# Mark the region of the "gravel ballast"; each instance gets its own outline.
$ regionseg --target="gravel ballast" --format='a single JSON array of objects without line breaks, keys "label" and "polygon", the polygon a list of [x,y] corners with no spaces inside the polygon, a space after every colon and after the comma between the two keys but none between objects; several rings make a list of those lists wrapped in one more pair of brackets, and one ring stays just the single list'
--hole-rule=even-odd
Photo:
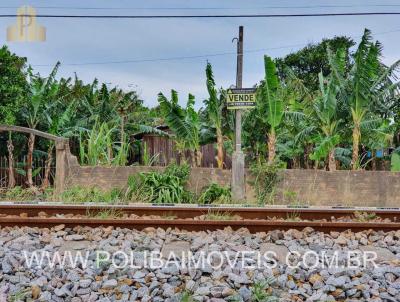
[{"label": "gravel ballast", "polygon": [[357,233],[347,232],[320,233],[308,228],[301,231],[293,230],[251,234],[246,228],[234,231],[229,228],[211,232],[193,232],[148,228],[142,231],[127,229],[77,227],[73,229],[61,225],[51,229],[20,227],[5,227],[0,230],[0,301],[130,301],[181,301],[184,295],[189,296],[195,301],[255,301],[255,288],[267,280],[272,285],[265,292],[279,301],[400,301],[400,231],[384,232],[365,231]]}]

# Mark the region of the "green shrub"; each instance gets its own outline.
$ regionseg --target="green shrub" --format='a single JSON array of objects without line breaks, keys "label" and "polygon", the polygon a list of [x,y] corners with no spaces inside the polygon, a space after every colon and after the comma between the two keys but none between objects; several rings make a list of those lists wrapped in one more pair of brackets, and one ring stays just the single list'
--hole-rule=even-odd
[{"label": "green shrub", "polygon": [[86,187],[77,186],[66,189],[58,198],[59,200],[66,203],[84,203],[88,202],[99,203],[103,202],[108,203],[116,203],[121,201],[122,197],[121,190],[117,188],[107,191],[103,191],[99,188],[95,186],[91,187]]},{"label": "green shrub", "polygon": [[194,302],[193,296],[190,292],[185,290],[185,291],[182,292],[179,296],[179,302]]},{"label": "green shrub", "polygon": [[251,301],[258,302],[277,302],[278,298],[272,295],[270,289],[271,284],[274,282],[274,278],[268,278],[270,279],[255,282],[251,288]]},{"label": "green shrub", "polygon": [[14,201],[29,201],[38,199],[43,199],[44,195],[36,188],[23,188],[20,186],[16,186],[16,187],[9,189],[7,189],[3,195],[3,198],[7,200]]},{"label": "green shrub", "polygon": [[25,301],[26,298],[30,295],[31,291],[29,288],[22,288],[12,294],[10,294],[7,301],[12,302],[16,302]]},{"label": "green shrub", "polygon": [[105,192],[104,194],[104,198],[105,202],[112,203],[116,203],[123,202],[123,190],[119,188],[114,188],[110,190]]},{"label": "green shrub", "polygon": [[257,162],[250,167],[250,170],[253,175],[255,179],[252,183],[255,189],[258,204],[263,205],[267,203],[272,204],[274,201],[276,186],[281,178],[278,172],[282,168],[280,164],[269,164],[265,162]]},{"label": "green shrub", "polygon": [[400,153],[394,152],[391,157],[391,171],[394,172],[400,172]]},{"label": "green shrub", "polygon": [[204,188],[198,200],[199,205],[200,204],[207,204],[218,203],[222,204],[231,202],[231,192],[229,187],[223,187],[215,183],[213,183],[208,186]]},{"label": "green shrub", "polygon": [[191,170],[189,165],[187,164],[183,164],[179,165],[174,163],[167,166],[164,173],[165,174],[179,178],[182,185],[186,185],[186,184],[189,179]]},{"label": "green shrub", "polygon": [[189,178],[190,172],[190,167],[185,164],[180,166],[175,164],[171,164],[162,172],[156,171],[140,173],[134,176],[130,176],[128,180],[128,189],[126,195],[128,199],[133,201],[159,203],[186,203],[191,202],[193,198],[191,193],[184,188]]},{"label": "green shrub", "polygon": [[38,200],[43,201],[52,200],[53,194],[54,189],[50,187],[47,188],[43,191],[36,187],[28,188],[24,188],[20,186],[17,186],[13,188],[6,188],[0,191],[0,199],[10,201],[36,201]]}]

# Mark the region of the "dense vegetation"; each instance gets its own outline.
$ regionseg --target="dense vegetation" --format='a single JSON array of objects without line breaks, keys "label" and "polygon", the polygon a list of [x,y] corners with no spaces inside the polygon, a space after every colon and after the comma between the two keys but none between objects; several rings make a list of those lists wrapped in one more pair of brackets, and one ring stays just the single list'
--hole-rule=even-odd
[{"label": "dense vegetation", "polygon": [[[394,151],[399,145],[400,114],[399,85],[396,76],[398,62],[386,67],[382,62],[382,44],[373,40],[370,31],[366,30],[359,44],[346,37],[328,39],[282,58],[273,59],[268,56],[264,57],[265,77],[257,86],[257,106],[243,115],[243,143],[249,165],[253,162],[282,165],[289,168],[342,169],[377,169],[377,151],[391,147]],[[48,76],[39,75],[29,66],[27,60],[12,54],[5,45],[0,51],[0,124],[19,125],[70,138],[72,152],[79,157],[81,164],[90,165],[131,165],[139,160],[139,143],[132,140],[133,133],[153,132],[163,135],[169,135],[155,126],[167,124],[182,162],[187,162],[194,167],[200,165],[202,156],[200,146],[211,142],[215,143],[218,167],[222,169],[225,152],[230,153],[233,143],[233,114],[225,108],[226,90],[217,87],[211,65],[207,64],[205,71],[205,86],[209,94],[200,110],[196,110],[194,96],[189,94],[185,107],[178,102],[178,93],[172,89],[171,97],[159,94],[159,106],[148,109],[135,91],[126,91],[100,83],[96,79],[91,83],[84,83],[77,76],[66,79],[57,77],[59,62]],[[27,153],[27,185],[32,187],[32,176],[35,172],[31,158],[47,152],[47,170],[53,158],[54,144],[45,140],[37,140],[33,134],[27,138],[22,134],[0,133],[0,154],[11,157]],[[175,176],[166,173],[153,180],[143,175],[139,185],[144,186],[151,181],[162,182]],[[392,166],[398,169],[398,156],[395,154]],[[47,172],[43,184],[44,189],[49,185]],[[181,198],[186,192],[174,192],[176,198]],[[152,200],[157,201],[157,192],[153,192]],[[146,163],[151,163],[150,159],[143,158]],[[204,202],[212,197],[211,193]]]}]

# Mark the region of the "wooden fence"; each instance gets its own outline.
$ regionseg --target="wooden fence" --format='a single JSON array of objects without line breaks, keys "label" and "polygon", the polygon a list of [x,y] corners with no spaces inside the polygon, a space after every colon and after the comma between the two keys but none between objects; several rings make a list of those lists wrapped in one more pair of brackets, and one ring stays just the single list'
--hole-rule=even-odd
[{"label": "wooden fence", "polygon": [[[26,155],[24,157],[16,159],[14,163],[14,175],[17,187],[18,186],[26,187]],[[46,162],[46,157],[33,157],[33,175],[34,173],[33,181],[34,186],[40,186],[44,178]],[[8,184],[8,173],[9,175],[8,166],[8,157],[2,156],[0,159],[0,188],[6,188]],[[51,165],[50,176],[50,184],[54,184],[55,172],[55,165],[54,160]]]},{"label": "wooden fence", "polygon": [[[167,137],[160,136],[156,135],[145,135],[142,139],[142,146],[141,151],[143,156],[144,150],[147,150],[148,157],[153,157],[154,161],[153,165],[160,166],[165,166],[172,162],[179,162],[179,156],[176,150],[175,146],[175,142]],[[216,144],[208,144],[206,145],[202,145],[201,148],[202,158],[201,167],[210,168],[217,168],[217,159],[216,161],[217,153]],[[232,164],[231,157],[224,151],[224,169],[231,169]],[[186,159],[190,162],[190,152],[187,152],[184,154]]]}]

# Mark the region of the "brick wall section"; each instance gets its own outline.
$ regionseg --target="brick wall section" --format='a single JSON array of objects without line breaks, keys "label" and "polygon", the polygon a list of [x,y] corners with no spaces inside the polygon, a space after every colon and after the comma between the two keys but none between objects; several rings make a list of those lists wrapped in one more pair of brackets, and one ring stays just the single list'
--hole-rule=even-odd
[{"label": "brick wall section", "polygon": [[288,202],[287,198],[284,197],[284,192],[295,192],[298,200],[304,203],[308,203],[314,205],[336,205],[373,206],[400,207],[400,173],[396,173],[385,171],[337,171],[333,172],[317,170],[285,170],[283,174],[283,178],[279,186],[279,199]]},{"label": "brick wall section", "polygon": [[[146,167],[142,166],[122,167],[94,167],[84,166],[82,167],[75,167],[71,169],[71,173],[68,182],[68,186],[73,186],[77,185],[82,186],[97,186],[105,190],[117,187],[125,187],[129,176],[140,172],[155,171],[161,171],[164,169],[160,167]],[[230,171],[207,168],[192,168],[188,184],[190,190],[197,193],[201,191],[202,188],[213,182],[223,185],[229,185],[230,181]]]},{"label": "brick wall section", "polygon": [[[155,171],[162,171],[164,167],[152,167],[140,166],[118,167],[88,166],[80,166],[75,157],[71,156],[68,161],[69,169],[67,179],[67,187],[75,186],[77,185],[86,187],[89,186],[97,186],[105,190],[111,189],[117,187],[121,188],[125,187],[129,176],[140,172]],[[231,174],[229,170],[225,170],[209,168],[192,168],[190,177],[188,183],[188,187],[192,192],[199,193],[203,188],[211,183],[217,183],[221,185],[229,186]]]},{"label": "brick wall section", "polygon": [[[395,173],[383,171],[338,171],[332,172],[317,170],[286,170],[282,172],[282,177],[277,189],[276,204],[285,204],[295,202],[313,205],[340,205],[400,207],[400,173]],[[97,186],[103,189],[126,186],[127,180],[130,175],[146,171],[163,170],[163,167],[145,167],[141,166],[123,167],[98,167],[80,166],[73,157],[69,162],[69,170],[67,180],[67,186]],[[193,168],[189,180],[188,187],[192,192],[199,193],[203,187],[211,183],[217,183],[224,186],[229,186],[231,178],[230,170],[224,170],[208,168]],[[255,200],[254,191],[249,182],[251,175],[247,175],[246,197],[250,202]]]}]

